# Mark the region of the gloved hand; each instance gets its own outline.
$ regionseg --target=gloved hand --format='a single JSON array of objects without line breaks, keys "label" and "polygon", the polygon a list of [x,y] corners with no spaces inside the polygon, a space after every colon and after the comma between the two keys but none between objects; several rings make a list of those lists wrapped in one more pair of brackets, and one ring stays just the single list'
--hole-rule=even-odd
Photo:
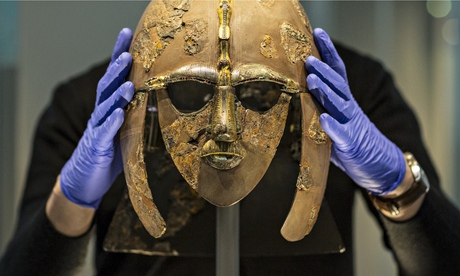
[{"label": "gloved hand", "polygon": [[113,51],[111,61],[104,76],[100,80],[97,87],[97,97],[95,107],[84,133],[72,155],[61,171],[60,176],[61,189],[66,198],[79,205],[86,207],[97,208],[103,196],[108,190],[116,178],[122,171],[122,162],[117,133],[124,120],[124,113],[123,109],[132,99],[134,92],[134,87],[132,82],[123,82],[131,67],[132,59],[131,55],[126,52],[129,48],[132,36],[131,30],[126,28],[120,32]]},{"label": "gloved hand", "polygon": [[376,195],[384,195],[396,189],[403,180],[406,170],[406,164],[404,156],[400,149],[382,134],[363,112],[351,94],[347,78],[345,66],[328,35],[322,29],[315,29],[313,36],[323,61],[311,56],[306,59],[306,68],[309,73],[307,80],[309,90],[328,112],[320,115],[320,124],[333,141],[332,146],[331,161],[342,170],[359,185]]}]

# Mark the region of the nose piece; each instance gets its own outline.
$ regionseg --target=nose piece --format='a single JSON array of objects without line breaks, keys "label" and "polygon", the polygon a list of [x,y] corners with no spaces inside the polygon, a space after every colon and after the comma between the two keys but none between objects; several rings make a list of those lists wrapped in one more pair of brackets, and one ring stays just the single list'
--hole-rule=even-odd
[{"label": "nose piece", "polygon": [[234,88],[231,86],[220,86],[216,88],[216,93],[214,97],[213,108],[211,118],[211,120],[208,131],[209,131],[213,140],[220,142],[235,142],[237,139],[237,123],[236,112]]}]

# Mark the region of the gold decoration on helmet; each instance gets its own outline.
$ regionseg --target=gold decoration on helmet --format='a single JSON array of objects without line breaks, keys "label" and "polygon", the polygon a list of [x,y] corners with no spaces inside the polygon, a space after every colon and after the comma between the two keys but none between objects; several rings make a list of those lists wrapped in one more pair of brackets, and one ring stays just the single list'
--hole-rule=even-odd
[{"label": "gold decoration on helmet", "polygon": [[273,43],[273,39],[272,37],[268,35],[263,35],[265,36],[261,39],[260,46],[260,53],[267,58],[273,59],[278,57],[278,55],[275,44]]}]

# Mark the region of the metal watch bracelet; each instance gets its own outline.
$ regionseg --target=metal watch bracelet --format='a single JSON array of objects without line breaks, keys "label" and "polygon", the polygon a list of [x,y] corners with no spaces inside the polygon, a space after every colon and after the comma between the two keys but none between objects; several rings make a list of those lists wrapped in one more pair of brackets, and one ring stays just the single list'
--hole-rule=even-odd
[{"label": "metal watch bracelet", "polygon": [[410,188],[405,192],[397,197],[393,198],[385,198],[373,195],[369,193],[369,195],[374,206],[380,211],[385,211],[389,213],[393,216],[397,216],[400,214],[400,210],[405,208],[411,205],[424,194],[428,192],[430,187],[428,179],[422,168],[412,154],[407,151],[404,155],[408,165],[414,178],[414,182]]}]

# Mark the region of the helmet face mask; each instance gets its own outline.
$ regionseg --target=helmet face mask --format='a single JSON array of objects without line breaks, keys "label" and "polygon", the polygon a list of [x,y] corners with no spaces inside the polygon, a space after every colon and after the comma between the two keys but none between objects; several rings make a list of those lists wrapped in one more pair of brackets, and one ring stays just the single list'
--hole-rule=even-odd
[{"label": "helmet face mask", "polygon": [[[194,0],[166,1],[152,1],[144,12],[134,36],[130,51],[133,57],[133,64],[130,77],[136,88],[136,94],[126,111],[126,118],[121,130],[121,146],[128,192],[133,206],[146,229],[153,237],[160,237],[164,233],[166,225],[155,204],[148,184],[143,153],[145,149],[144,136],[146,110],[156,110],[164,144],[179,172],[193,190],[212,204],[222,207],[234,205],[249,194],[259,182],[267,170],[275,154],[285,128],[290,102],[293,95],[299,93],[302,108],[302,145],[299,177],[296,186],[296,198],[282,233],[287,240],[297,240],[308,234],[315,223],[324,192],[330,156],[330,141],[319,125],[317,108],[306,89],[304,61],[310,55],[319,56],[313,41],[311,28],[304,12],[297,0],[272,1],[268,0]],[[154,107],[147,104],[153,97]],[[302,204],[296,203],[301,194]]]},{"label": "helmet face mask", "polygon": [[[233,86],[216,86],[208,103],[197,111],[186,113],[180,112],[173,104],[166,89],[156,90],[159,120],[166,148],[170,154],[176,166],[190,186],[207,200],[217,206],[229,206],[241,200],[257,185],[267,169],[276,152],[277,147],[282,136],[289,107],[290,95],[277,91],[267,92],[275,95],[279,94],[279,98],[271,101],[265,101],[266,105],[275,103],[266,111],[260,112],[245,108],[237,97]],[[239,87],[239,94],[246,93],[245,100],[250,105],[251,99],[256,97],[240,90],[252,90]],[[240,86],[250,87],[248,84]]]}]

